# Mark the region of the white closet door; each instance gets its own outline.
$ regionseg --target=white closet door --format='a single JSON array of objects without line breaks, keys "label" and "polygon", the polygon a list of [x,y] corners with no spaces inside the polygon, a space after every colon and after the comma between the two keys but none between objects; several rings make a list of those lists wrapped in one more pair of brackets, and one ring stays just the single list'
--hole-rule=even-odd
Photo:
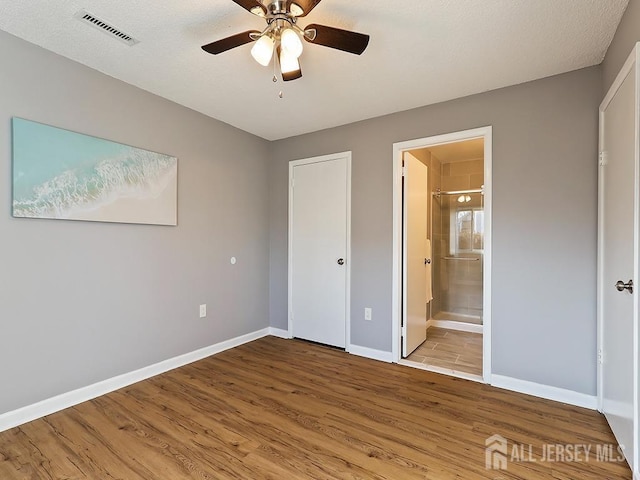
[{"label": "white closet door", "polygon": [[638,280],[636,276],[638,267],[638,179],[636,125],[637,99],[636,70],[635,66],[621,77],[603,103],[600,119],[601,148],[600,186],[599,197],[600,204],[599,249],[600,348],[602,360],[600,390],[601,408],[620,446],[624,446],[625,457],[633,469],[637,458],[635,433],[637,426],[637,404],[634,398],[634,391],[637,387],[637,350],[634,340],[637,333]]},{"label": "white closet door", "polygon": [[349,169],[349,156],[293,165],[292,170],[290,236],[290,283],[290,321],[292,336],[325,344],[341,347],[346,347],[347,311],[347,264],[350,260],[347,256]]}]

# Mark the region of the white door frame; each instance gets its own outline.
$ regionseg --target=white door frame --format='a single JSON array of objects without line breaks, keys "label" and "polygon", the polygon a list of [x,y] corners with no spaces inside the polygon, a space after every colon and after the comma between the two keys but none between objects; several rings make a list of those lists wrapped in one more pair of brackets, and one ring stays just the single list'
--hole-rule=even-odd
[{"label": "white door frame", "polygon": [[491,308],[492,220],[492,126],[488,126],[397,143],[393,143],[393,261],[392,284],[392,359],[395,364],[401,361],[401,345],[402,287],[401,283],[402,275],[402,152],[478,138],[484,138],[484,212],[485,221],[483,284],[483,379],[485,383],[491,383]]},{"label": "white door frame", "polygon": [[346,254],[345,269],[346,279],[345,322],[346,326],[345,339],[345,349],[348,353],[351,347],[350,336],[351,328],[350,315],[351,297],[350,293],[351,287],[351,200],[351,165],[352,151],[347,151],[338,153],[290,161],[289,166],[288,226],[288,337],[293,338],[293,320],[292,312],[293,290],[292,286],[293,268],[293,264],[292,260],[293,254],[293,224],[293,172],[295,166],[310,164],[347,158],[347,197]]},{"label": "white door frame", "polygon": [[[599,157],[603,157],[604,137],[604,113],[632,69],[636,69],[635,99],[635,139],[634,168],[635,172],[634,201],[634,225],[633,229],[634,241],[633,278],[637,285],[640,278],[640,173],[640,143],[638,127],[640,126],[640,79],[637,74],[640,63],[640,42],[636,44],[599,107]],[[612,288],[613,286],[603,284],[604,260],[604,215],[605,211],[604,198],[604,179],[599,166],[606,162],[606,158],[599,158],[598,195],[598,226],[597,279],[597,403],[599,412],[603,412],[603,364],[602,360],[603,350],[604,310],[604,288]],[[639,418],[640,412],[639,345],[639,337],[640,293],[636,289],[634,293],[633,308],[633,348],[634,376],[633,424],[634,452],[632,452],[634,467],[634,478],[640,478],[640,447],[639,443],[640,431]]]}]

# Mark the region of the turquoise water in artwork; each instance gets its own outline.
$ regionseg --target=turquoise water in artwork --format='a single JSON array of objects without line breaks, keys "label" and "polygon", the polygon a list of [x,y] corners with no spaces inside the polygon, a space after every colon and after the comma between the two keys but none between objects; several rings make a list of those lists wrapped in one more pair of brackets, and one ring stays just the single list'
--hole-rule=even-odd
[{"label": "turquoise water in artwork", "polygon": [[13,118],[13,216],[24,217],[63,218],[77,210],[97,208],[118,198],[135,196],[142,197],[177,170],[177,159],[173,157],[22,119]]}]

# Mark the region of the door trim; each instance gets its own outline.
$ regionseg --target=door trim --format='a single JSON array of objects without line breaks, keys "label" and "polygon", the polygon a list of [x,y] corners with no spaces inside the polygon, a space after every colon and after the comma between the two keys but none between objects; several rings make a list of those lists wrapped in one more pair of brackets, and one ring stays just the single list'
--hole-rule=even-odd
[{"label": "door trim", "polygon": [[351,323],[350,319],[351,301],[351,263],[352,259],[351,254],[351,167],[352,151],[337,153],[297,160],[293,160],[289,162],[289,168],[288,187],[289,191],[288,198],[288,306],[288,328],[287,333],[289,338],[293,338],[293,328],[292,307],[293,295],[292,280],[293,272],[292,255],[293,240],[292,236],[293,224],[293,170],[295,166],[317,163],[341,159],[346,159],[347,163],[347,203],[346,248],[346,253],[345,272],[346,276],[345,283],[346,288],[345,297],[345,350],[349,353],[351,346]]},{"label": "door trim", "polygon": [[402,156],[404,152],[421,148],[479,138],[484,138],[484,181],[485,195],[484,199],[485,217],[485,244],[483,282],[483,379],[485,383],[491,383],[491,320],[492,316],[491,307],[492,228],[492,126],[488,126],[473,129],[396,143],[393,144],[393,248],[392,291],[392,357],[394,363],[399,363],[401,359],[401,351],[402,277]]},{"label": "door trim", "polygon": [[[605,212],[604,197],[604,176],[601,170],[601,160],[600,155],[603,150],[604,140],[604,113],[629,74],[634,68],[638,74],[638,65],[640,65],[640,42],[638,42],[624,64],[599,107],[598,210],[597,286],[597,403],[598,411],[603,412],[603,365],[604,301],[603,294],[605,286],[603,276],[604,268],[604,216]],[[634,241],[633,277],[636,283],[640,277],[640,160],[640,141],[638,127],[640,123],[640,78],[636,73],[635,84],[635,103],[634,188],[634,225],[633,229]],[[639,418],[640,412],[640,382],[638,378],[639,373],[639,325],[640,299],[639,295],[634,295],[633,304],[633,376],[635,384],[633,388],[633,426],[634,450],[631,454],[633,459],[634,469],[634,478],[640,475],[640,445],[638,445],[640,434]]]}]

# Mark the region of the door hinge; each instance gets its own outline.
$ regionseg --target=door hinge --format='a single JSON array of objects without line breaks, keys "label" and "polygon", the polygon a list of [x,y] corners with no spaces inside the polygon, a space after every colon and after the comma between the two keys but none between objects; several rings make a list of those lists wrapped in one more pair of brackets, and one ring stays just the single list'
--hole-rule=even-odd
[{"label": "door hinge", "polygon": [[402,168],[402,175],[403,177],[406,176],[407,172],[407,168],[408,167],[404,166]]},{"label": "door hinge", "polygon": [[600,152],[599,153],[599,166],[606,166],[608,163],[608,154],[606,151],[602,151]]},{"label": "door hinge", "polygon": [[602,349],[600,349],[598,350],[597,359],[597,363],[601,365],[603,364],[603,353]]},{"label": "door hinge", "polygon": [[295,183],[295,179],[293,178],[291,178],[290,184],[291,188],[293,188]]}]

